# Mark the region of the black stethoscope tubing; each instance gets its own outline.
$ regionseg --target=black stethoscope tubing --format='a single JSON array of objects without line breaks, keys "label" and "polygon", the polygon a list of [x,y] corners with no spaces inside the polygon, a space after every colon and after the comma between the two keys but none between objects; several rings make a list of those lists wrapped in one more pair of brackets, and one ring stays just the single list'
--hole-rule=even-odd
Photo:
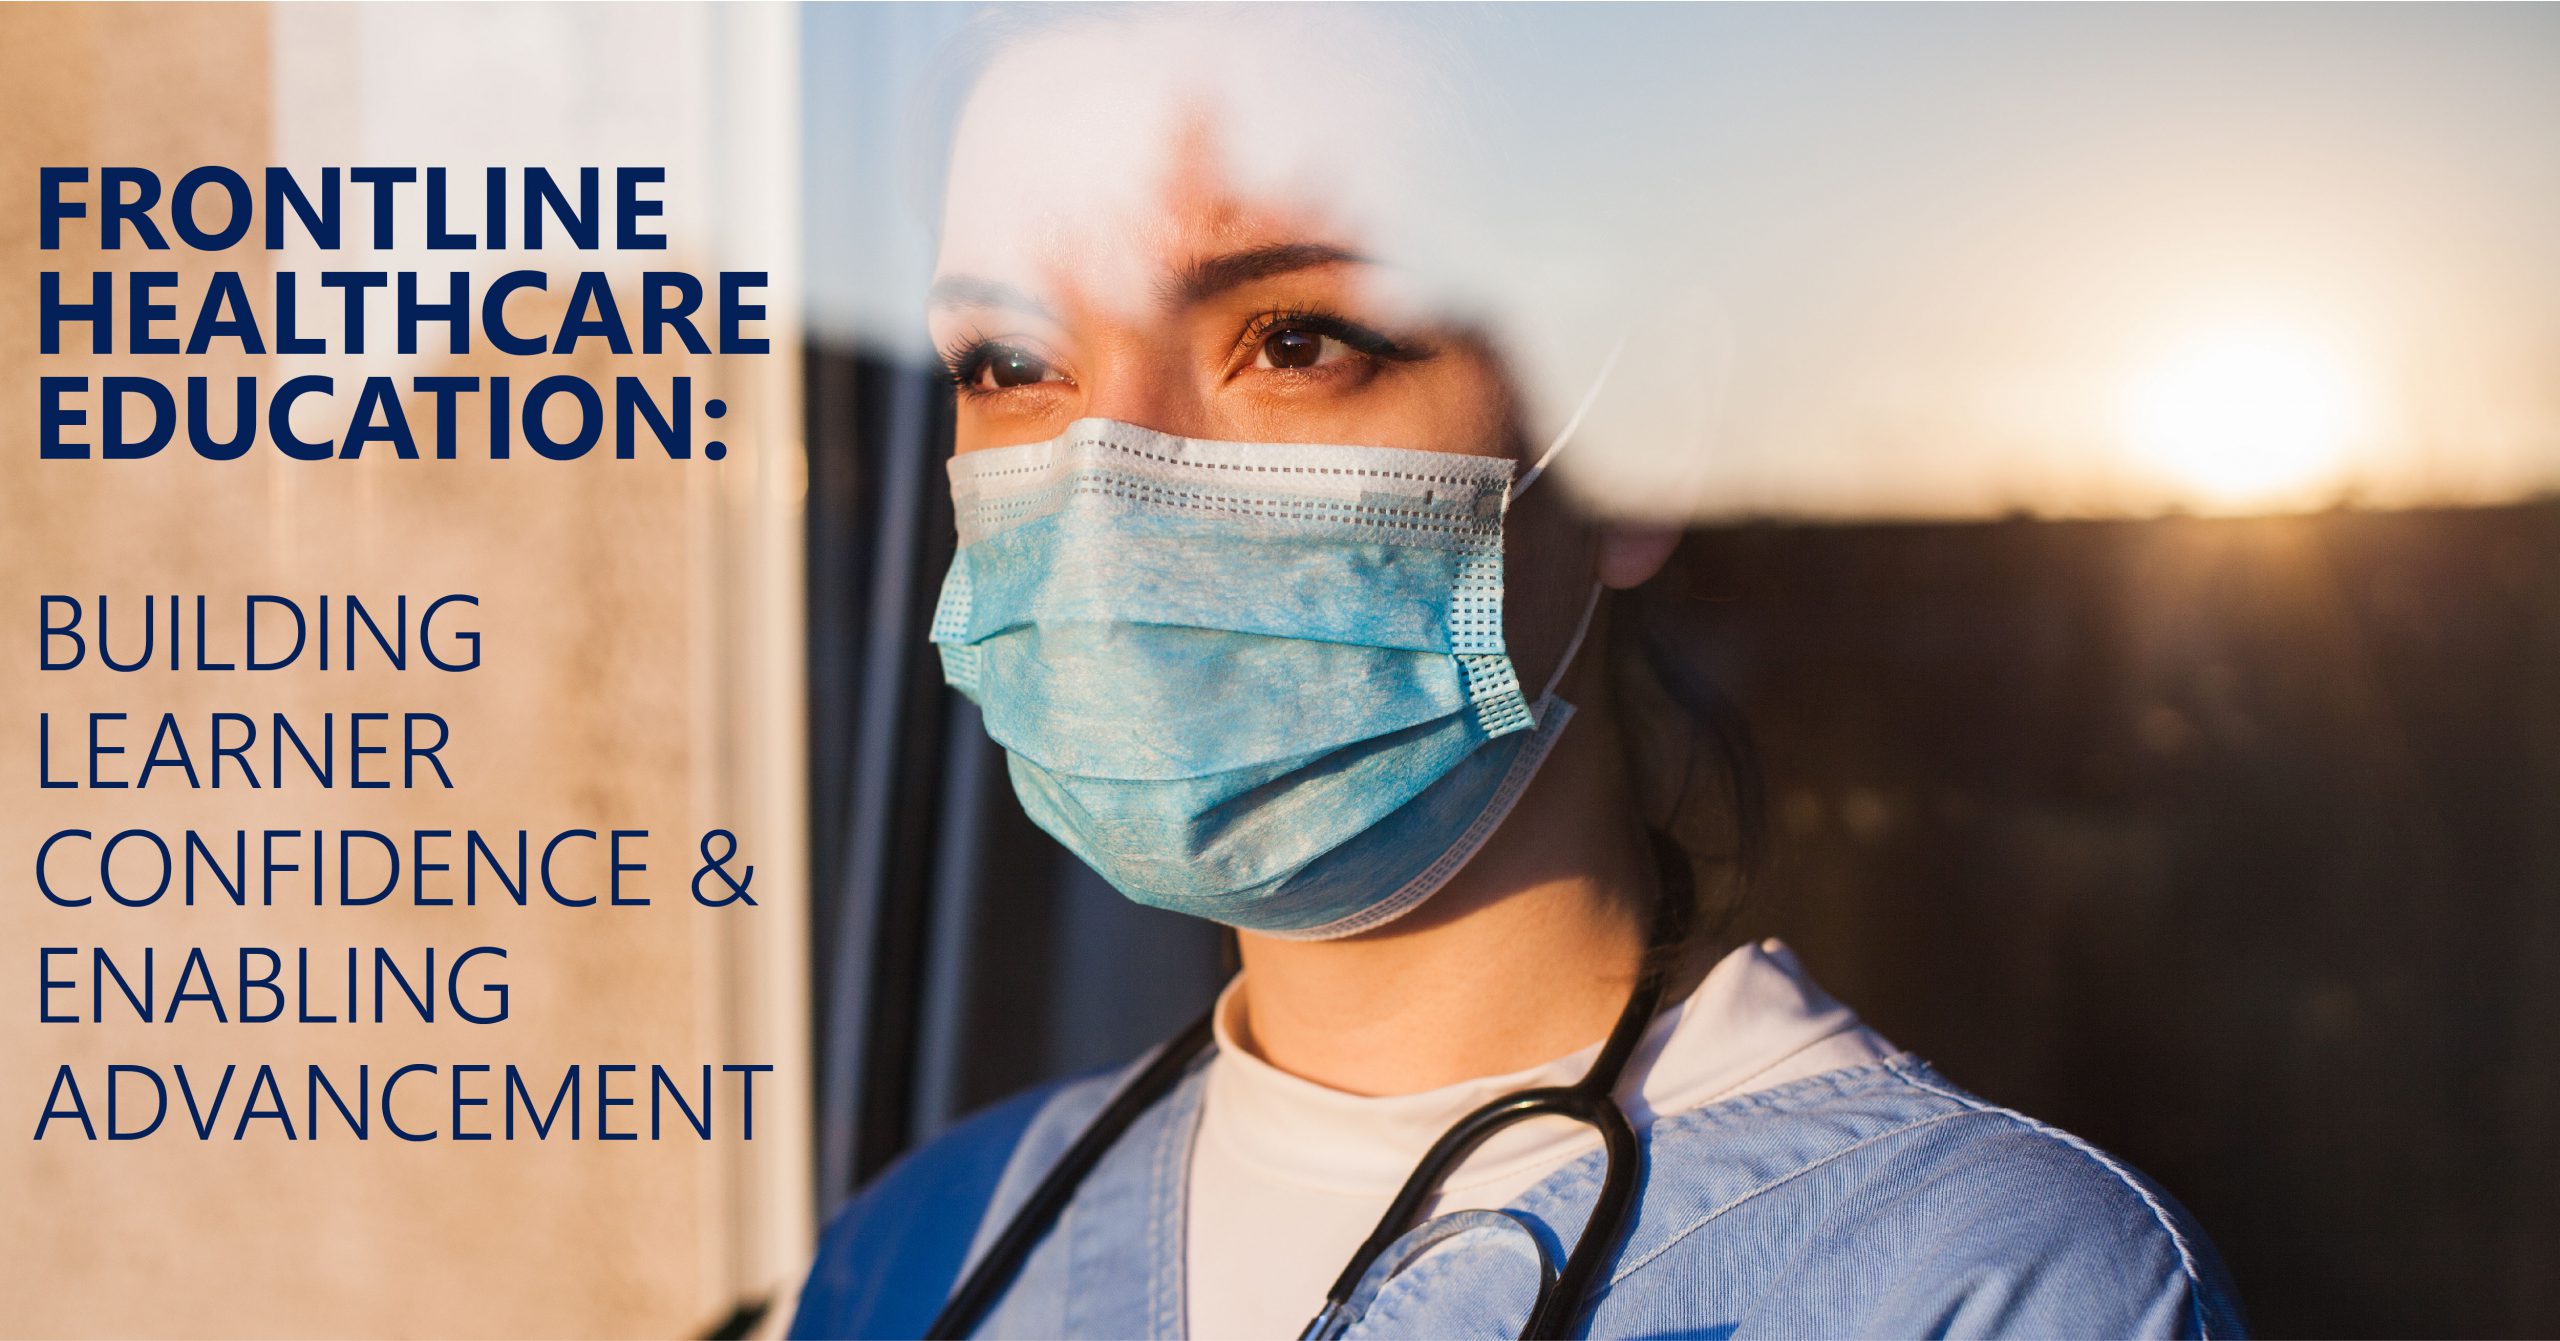
[{"label": "black stethoscope tubing", "polygon": [[[1643,1161],[1640,1144],[1614,1090],[1662,1000],[1665,951],[1683,936],[1690,899],[1686,857],[1656,834],[1663,879],[1645,968],[1591,1068],[1574,1085],[1526,1090],[1498,1097],[1455,1122],[1422,1157],[1374,1229],[1337,1278],[1301,1339],[1333,1336],[1347,1319],[1348,1301],[1377,1259],[1408,1230],[1445,1175],[1492,1135],[1515,1123],[1545,1116],[1563,1116],[1592,1126],[1604,1140],[1604,1179],[1579,1239],[1551,1283],[1543,1276],[1522,1339],[1568,1337],[1628,1226]],[[1111,1100],[1049,1171],[947,1301],[924,1335],[934,1338],[964,1338],[996,1302],[1091,1171],[1141,1114],[1172,1089],[1212,1044],[1211,1016],[1204,1014],[1163,1047]]]}]

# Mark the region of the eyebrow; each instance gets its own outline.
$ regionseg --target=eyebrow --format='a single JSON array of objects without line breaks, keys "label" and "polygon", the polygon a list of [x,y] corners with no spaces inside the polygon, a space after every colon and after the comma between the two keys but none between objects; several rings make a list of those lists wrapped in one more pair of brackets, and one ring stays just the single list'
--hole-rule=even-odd
[{"label": "eyebrow", "polygon": [[[1372,259],[1338,246],[1316,243],[1281,243],[1235,251],[1192,261],[1156,288],[1160,302],[1175,308],[1191,305],[1243,284],[1301,270],[1339,264],[1370,264]],[[928,292],[928,304],[935,308],[1000,307],[1049,318],[1051,310],[1038,298],[1016,286],[974,275],[952,274],[934,279]]]},{"label": "eyebrow", "polygon": [[1191,262],[1159,289],[1159,295],[1170,306],[1188,306],[1245,283],[1306,269],[1337,264],[1366,264],[1370,259],[1341,247],[1316,243],[1282,243],[1232,252]]},{"label": "eyebrow", "polygon": [[939,308],[986,307],[1008,308],[1044,317],[1051,315],[1048,306],[1024,290],[1012,285],[971,275],[955,274],[935,278],[928,292],[928,305]]}]

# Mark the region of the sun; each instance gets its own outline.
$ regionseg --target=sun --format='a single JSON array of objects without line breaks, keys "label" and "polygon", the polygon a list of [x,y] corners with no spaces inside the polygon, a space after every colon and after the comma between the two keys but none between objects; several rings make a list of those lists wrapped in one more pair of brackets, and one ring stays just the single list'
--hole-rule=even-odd
[{"label": "sun", "polygon": [[2287,330],[2230,328],[2198,336],[2168,355],[2132,386],[2126,402],[2125,433],[2144,462],[2171,477],[2208,509],[2223,511],[2314,504],[2341,482],[2347,449],[2363,427],[2364,408],[2359,386],[2343,362],[2314,339]]}]

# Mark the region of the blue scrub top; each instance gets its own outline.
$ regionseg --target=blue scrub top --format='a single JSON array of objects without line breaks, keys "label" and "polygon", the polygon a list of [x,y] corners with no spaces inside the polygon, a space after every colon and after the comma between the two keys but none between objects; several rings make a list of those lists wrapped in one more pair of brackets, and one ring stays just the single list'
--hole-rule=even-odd
[{"label": "blue scrub top", "polygon": [[[1658,1119],[1640,1135],[1646,1158],[1637,1215],[1582,1327],[1588,1336],[1667,1337],[1830,1336],[2241,1337],[2244,1327],[2218,1255],[2176,1202],[2134,1170],[2073,1136],[1965,1094],[1907,1053]],[[961,1276],[1123,1078],[1107,1075],[1030,1093],[982,1113],[891,1167],[828,1225],[790,1332],[793,1337],[917,1337]],[[1203,1092],[1198,1068],[1115,1144],[975,1334],[982,1337],[1184,1337],[1184,1230],[1188,1153]],[[1515,1337],[1527,1320],[1539,1274],[1534,1242],[1562,1263],[1601,1184],[1597,1150],[1556,1172],[1500,1211],[1459,1212],[1420,1225],[1384,1257],[1362,1289],[1351,1337]]]}]

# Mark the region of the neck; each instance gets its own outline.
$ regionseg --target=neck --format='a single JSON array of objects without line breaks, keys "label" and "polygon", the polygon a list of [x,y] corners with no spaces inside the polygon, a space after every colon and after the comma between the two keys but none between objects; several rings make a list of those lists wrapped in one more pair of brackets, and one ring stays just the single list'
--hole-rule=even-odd
[{"label": "neck", "polygon": [[1338,1090],[1373,1095],[1408,1093],[1535,1066],[1600,1041],[1622,1011],[1638,973],[1644,945],[1643,918],[1655,878],[1624,782],[1614,725],[1603,710],[1577,714],[1511,815],[1460,875],[1410,915],[1375,931],[1335,941],[1293,942],[1240,933],[1244,1048],[1284,1071]]}]

